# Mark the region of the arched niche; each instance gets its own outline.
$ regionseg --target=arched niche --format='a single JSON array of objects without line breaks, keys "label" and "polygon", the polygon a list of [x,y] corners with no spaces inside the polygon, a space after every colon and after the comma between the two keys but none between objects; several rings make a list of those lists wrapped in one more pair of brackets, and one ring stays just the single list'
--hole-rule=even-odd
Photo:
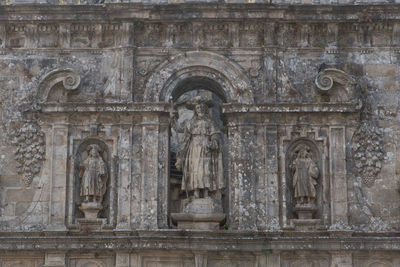
[{"label": "arched niche", "polygon": [[192,90],[190,86],[181,86],[184,84],[188,85],[188,81],[195,86],[197,82],[202,80],[201,84],[209,87],[208,89],[223,98],[225,102],[234,103],[250,104],[254,102],[250,81],[241,67],[230,59],[216,53],[201,51],[195,51],[177,55],[159,65],[149,78],[145,87],[144,102],[168,102],[172,99],[176,99],[186,91]]},{"label": "arched niche", "polygon": [[309,139],[305,138],[297,138],[291,142],[287,149],[285,156],[286,190],[286,204],[287,202],[286,214],[287,218],[291,219],[295,219],[296,217],[293,210],[296,202],[294,198],[293,178],[293,174],[290,168],[290,165],[293,161],[297,155],[296,150],[299,146],[304,145],[308,146],[312,155],[312,160],[316,163],[319,170],[319,174],[317,179],[316,194],[316,202],[317,210],[314,218],[322,218],[323,208],[323,180],[322,178],[324,174],[323,165],[323,158],[320,150],[315,142]]},{"label": "arched niche", "polygon": [[[192,78],[189,78],[177,84],[172,98],[172,102],[179,116],[178,123],[180,126],[184,126],[186,121],[191,119],[193,117],[194,111],[186,107],[186,103],[196,96],[204,96],[211,100],[215,104],[211,107],[209,107],[209,112],[211,116],[216,122],[221,131],[222,154],[224,169],[223,175],[225,180],[225,184],[228,184],[228,150],[227,145],[228,143],[225,128],[226,123],[223,118],[220,105],[226,101],[226,97],[223,93],[221,85],[209,79],[201,77],[196,77]],[[175,166],[176,160],[176,155],[178,151],[178,142],[183,139],[183,133],[178,133],[171,127],[170,131],[169,154],[169,187],[170,191],[169,198],[169,213],[179,213],[182,202],[187,198],[186,192],[184,192],[181,188],[182,171],[178,171]],[[228,210],[228,198],[225,190],[222,190],[221,194],[224,210]],[[173,225],[172,220],[169,225]],[[227,185],[225,189],[229,188]]]},{"label": "arched niche", "polygon": [[107,182],[107,189],[104,195],[102,203],[103,209],[99,214],[99,218],[109,219],[110,208],[111,184],[113,184],[113,174],[114,170],[112,164],[110,151],[108,147],[104,141],[97,137],[88,137],[79,144],[73,159],[74,165],[73,169],[74,173],[73,190],[74,218],[83,218],[83,213],[77,208],[81,205],[80,188],[81,184],[81,180],[79,176],[80,168],[80,163],[87,158],[88,154],[88,146],[94,144],[98,145],[100,148],[100,155],[106,164],[109,178]]}]

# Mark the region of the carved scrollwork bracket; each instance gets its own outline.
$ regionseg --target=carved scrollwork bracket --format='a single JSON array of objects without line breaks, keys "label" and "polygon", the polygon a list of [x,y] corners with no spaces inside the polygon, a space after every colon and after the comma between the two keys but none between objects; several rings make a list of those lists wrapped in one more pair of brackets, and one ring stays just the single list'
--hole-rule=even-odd
[{"label": "carved scrollwork bracket", "polygon": [[38,97],[38,101],[41,103],[46,102],[51,91],[56,84],[62,83],[63,88],[68,91],[73,91],[77,89],[80,83],[81,79],[79,75],[74,70],[69,68],[63,69],[56,69],[45,75],[39,84]]},{"label": "carved scrollwork bracket", "polygon": [[333,68],[329,68],[319,72],[315,79],[315,83],[320,93],[322,93],[330,95],[333,101],[350,101],[354,96],[356,81],[349,75],[343,71],[338,69]]}]

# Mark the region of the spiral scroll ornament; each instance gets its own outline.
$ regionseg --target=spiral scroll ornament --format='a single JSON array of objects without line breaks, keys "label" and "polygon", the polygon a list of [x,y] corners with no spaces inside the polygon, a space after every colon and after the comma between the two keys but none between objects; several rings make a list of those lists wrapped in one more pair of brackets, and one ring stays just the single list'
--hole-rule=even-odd
[{"label": "spiral scroll ornament", "polygon": [[317,76],[315,80],[315,82],[318,88],[323,91],[327,91],[331,89],[333,85],[334,81],[332,77],[328,75],[324,72],[320,72]]},{"label": "spiral scroll ornament", "polygon": [[349,75],[343,71],[336,69],[332,68],[328,68],[318,73],[318,74],[315,79],[315,83],[318,89],[322,92],[327,92],[331,93],[333,88],[334,84],[336,84],[345,89],[345,90],[348,94],[353,88],[356,83],[354,79]]},{"label": "spiral scroll ornament", "polygon": [[72,72],[66,76],[63,81],[63,86],[64,86],[66,90],[74,90],[79,86],[80,82],[80,76],[75,73],[76,72]]}]

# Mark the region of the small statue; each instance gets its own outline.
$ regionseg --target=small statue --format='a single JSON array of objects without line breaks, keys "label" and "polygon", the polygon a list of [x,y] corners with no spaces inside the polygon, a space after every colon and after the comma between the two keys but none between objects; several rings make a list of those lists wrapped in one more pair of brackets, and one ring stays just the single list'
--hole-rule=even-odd
[{"label": "small statue", "polygon": [[84,203],[90,202],[94,202],[101,203],[104,195],[106,191],[106,186],[108,178],[108,173],[106,164],[102,158],[100,154],[100,148],[97,144],[93,144],[88,146],[88,157],[81,163],[79,176],[81,177],[81,182],[80,195]]},{"label": "small statue", "polygon": [[317,184],[317,179],[319,175],[319,170],[311,155],[310,148],[306,145],[299,145],[294,152],[298,152],[290,167],[293,172],[293,186],[295,191],[294,194],[297,204],[314,204],[316,197],[316,191],[315,187]]},{"label": "small statue", "polygon": [[187,108],[194,110],[194,114],[191,120],[186,121],[185,125],[181,128],[177,126],[176,118],[171,114],[172,126],[176,132],[183,132],[184,136],[180,142],[177,157],[176,168],[183,171],[182,188],[188,196],[193,194],[194,198],[209,198],[209,192],[213,192],[216,198],[221,198],[221,191],[225,186],[223,176],[223,163],[222,154],[221,133],[215,120],[210,116],[208,108],[213,105],[212,101],[203,96],[196,96],[186,103]]}]

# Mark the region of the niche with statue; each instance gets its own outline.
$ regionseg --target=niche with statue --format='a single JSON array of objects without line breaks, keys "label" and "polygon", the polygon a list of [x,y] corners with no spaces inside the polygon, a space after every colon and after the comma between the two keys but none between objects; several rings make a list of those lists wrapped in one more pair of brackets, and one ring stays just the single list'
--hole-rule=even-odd
[{"label": "niche with statue", "polygon": [[73,186],[71,194],[71,199],[73,202],[70,206],[72,210],[72,216],[76,219],[71,222],[80,224],[80,226],[85,225],[88,227],[99,227],[112,224],[113,202],[114,202],[112,193],[114,180],[114,166],[108,146],[104,141],[97,137],[92,137],[84,140],[77,145],[73,161]]},{"label": "niche with statue", "polygon": [[172,220],[176,223],[178,228],[211,229],[217,229],[226,216],[224,210],[224,192],[226,185],[224,164],[225,152],[225,140],[219,106],[222,101],[216,94],[206,90],[200,89],[187,92],[177,99],[174,104],[174,110],[171,114],[171,146],[170,150],[171,156],[170,170],[171,192],[171,203],[170,207]]}]

